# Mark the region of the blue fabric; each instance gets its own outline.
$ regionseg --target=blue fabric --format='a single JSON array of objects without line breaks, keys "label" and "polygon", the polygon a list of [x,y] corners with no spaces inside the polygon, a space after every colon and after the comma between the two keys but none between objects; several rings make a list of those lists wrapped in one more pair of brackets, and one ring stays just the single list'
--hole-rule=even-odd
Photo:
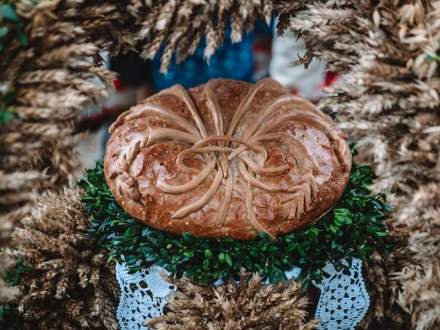
[{"label": "blue fabric", "polygon": [[161,51],[152,62],[151,68],[151,72],[155,89],[160,90],[167,88],[176,84],[180,84],[188,88],[204,83],[210,79],[215,78],[228,78],[252,82],[253,66],[254,63],[252,50],[254,38],[254,33],[245,34],[241,42],[233,44],[229,37],[230,31],[226,30],[225,39],[223,45],[219,47],[210,59],[208,64],[203,57],[205,42],[201,42],[195,53],[178,66],[173,58],[169,68],[169,72],[165,75],[159,72]]}]

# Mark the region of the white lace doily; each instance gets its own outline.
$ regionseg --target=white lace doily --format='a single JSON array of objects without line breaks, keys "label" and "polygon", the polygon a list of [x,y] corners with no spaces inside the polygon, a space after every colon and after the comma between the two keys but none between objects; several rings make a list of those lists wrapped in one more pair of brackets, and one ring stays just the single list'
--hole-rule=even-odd
[{"label": "white lace doily", "polygon": [[[329,264],[323,269],[331,276],[326,278],[317,286],[321,291],[320,297],[315,317],[320,321],[320,330],[348,330],[355,329],[356,325],[361,321],[368,309],[370,301],[362,276],[362,261],[354,259],[349,270],[349,275],[336,271],[333,265]],[[120,301],[117,312],[117,318],[122,330],[146,330],[145,321],[162,314],[168,296],[171,291],[175,290],[174,286],[164,280],[161,274],[166,274],[165,270],[155,265],[134,274],[130,274],[125,264],[116,264],[116,275],[121,291]],[[301,268],[295,267],[286,273],[287,279],[296,278],[299,274]]]},{"label": "white lace doily", "polygon": [[332,276],[316,285],[321,291],[316,313],[316,317],[320,322],[320,329],[339,330],[348,330],[355,329],[356,325],[363,319],[369,307],[370,301],[362,275],[362,262],[358,259],[354,259],[348,273],[350,274],[346,274],[342,271],[337,272],[332,264],[327,264],[323,270]]},{"label": "white lace doily", "polygon": [[129,270],[125,264],[116,264],[116,277],[121,291],[120,300],[117,311],[117,317],[121,330],[139,330],[148,329],[144,325],[145,321],[153,318],[162,314],[163,309],[167,301],[167,298],[170,292],[175,290],[174,286],[164,280],[162,274],[168,274],[164,269],[156,266],[152,266],[139,272],[133,274],[129,274]]}]

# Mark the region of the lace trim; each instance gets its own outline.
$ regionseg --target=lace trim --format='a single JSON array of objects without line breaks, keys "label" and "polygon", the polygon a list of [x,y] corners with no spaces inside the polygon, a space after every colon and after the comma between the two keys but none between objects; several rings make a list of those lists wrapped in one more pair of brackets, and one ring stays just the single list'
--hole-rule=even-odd
[{"label": "lace trim", "polygon": [[169,274],[162,268],[154,265],[148,268],[130,275],[128,267],[124,264],[116,264],[116,276],[121,292],[120,301],[117,311],[117,318],[119,322],[121,330],[144,330],[149,328],[144,325],[145,321],[153,318],[162,314],[168,296],[170,292],[175,290],[174,286],[164,280],[162,274]]},{"label": "lace trim", "polygon": [[[331,275],[316,286],[321,290],[321,292],[316,312],[316,318],[320,320],[320,330],[345,330],[354,329],[366,314],[370,301],[362,275],[362,262],[358,259],[354,259],[348,272],[336,271],[332,264],[327,264],[323,270]],[[174,286],[164,280],[162,274],[168,274],[163,268],[154,265],[141,271],[131,274],[125,264],[116,264],[116,275],[121,291],[120,301],[117,312],[117,318],[122,330],[146,330],[145,321],[162,314],[169,293],[175,290]],[[300,268],[296,267],[286,273],[287,279],[296,278],[300,272]]]},{"label": "lace trim", "polygon": [[321,293],[316,313],[316,318],[320,320],[320,329],[343,330],[355,329],[356,325],[362,320],[368,310],[370,303],[370,299],[368,295],[362,275],[362,262],[358,259],[354,259],[347,275],[342,271],[337,272],[332,264],[328,264],[324,267],[324,271],[332,275],[330,277],[316,286],[321,290]]}]

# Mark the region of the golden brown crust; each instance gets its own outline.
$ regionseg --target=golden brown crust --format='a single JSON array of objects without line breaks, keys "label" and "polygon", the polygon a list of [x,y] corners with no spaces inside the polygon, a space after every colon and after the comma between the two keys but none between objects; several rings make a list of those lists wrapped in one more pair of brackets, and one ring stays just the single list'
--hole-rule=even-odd
[{"label": "golden brown crust", "polygon": [[332,120],[306,101],[290,95],[282,86],[270,79],[263,80],[254,85],[238,81],[218,79],[186,91],[182,86],[175,86],[151,97],[120,116],[110,129],[111,135],[107,145],[104,163],[106,181],[117,201],[130,215],[156,229],[177,233],[187,232],[200,237],[251,239],[261,230],[273,237],[299,229],[319,218],[337,202],[346,186],[351,168],[351,155],[343,134],[335,128]]}]

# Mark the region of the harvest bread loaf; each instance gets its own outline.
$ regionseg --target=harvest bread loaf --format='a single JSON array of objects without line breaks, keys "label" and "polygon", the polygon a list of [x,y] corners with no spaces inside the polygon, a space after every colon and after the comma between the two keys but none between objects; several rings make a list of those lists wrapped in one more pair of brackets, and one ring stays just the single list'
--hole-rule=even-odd
[{"label": "harvest bread loaf", "polygon": [[299,229],[319,218],[338,201],[346,185],[351,167],[351,154],[342,133],[336,129],[332,120],[307,101],[291,95],[280,84],[270,79],[263,80],[254,85],[238,81],[218,79],[188,90],[178,85],[153,96],[121,115],[110,128],[111,135],[107,145],[104,164],[106,181],[118,203],[133,217],[154,228],[178,234],[187,232],[200,237],[250,239],[264,231],[273,237]]}]

